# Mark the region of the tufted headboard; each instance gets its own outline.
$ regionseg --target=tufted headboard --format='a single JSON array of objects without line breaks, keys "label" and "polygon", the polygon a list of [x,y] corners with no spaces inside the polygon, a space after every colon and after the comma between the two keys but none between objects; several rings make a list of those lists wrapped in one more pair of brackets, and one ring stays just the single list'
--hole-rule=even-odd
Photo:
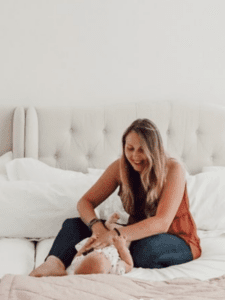
[{"label": "tufted headboard", "polygon": [[0,156],[10,151],[14,152],[13,153],[13,158],[20,158],[24,157],[24,141],[25,119],[25,112],[23,107],[18,107],[0,106],[0,125],[1,123],[0,130]]},{"label": "tufted headboard", "polygon": [[171,156],[181,159],[184,163],[189,173],[195,174],[201,171],[203,166],[225,166],[225,107],[210,104],[192,103],[172,101],[150,101],[148,102],[87,107],[76,106],[72,107],[29,107],[26,112],[26,128],[25,157],[32,157],[40,160],[50,165],[58,168],[74,170],[86,172],[88,167],[93,168],[105,168],[121,155],[121,138],[124,131],[136,118],[149,118],[157,125],[161,133],[165,148]]}]

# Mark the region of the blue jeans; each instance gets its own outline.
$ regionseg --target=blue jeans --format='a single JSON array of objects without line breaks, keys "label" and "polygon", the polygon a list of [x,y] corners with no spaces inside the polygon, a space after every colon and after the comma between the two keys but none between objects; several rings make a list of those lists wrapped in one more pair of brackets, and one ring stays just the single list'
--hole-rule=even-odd
[{"label": "blue jeans", "polygon": [[[131,242],[130,250],[134,263],[134,267],[151,268],[162,268],[173,265],[181,264],[193,260],[193,257],[189,245],[182,239],[174,235],[164,233]],[[66,268],[70,265],[76,253],[75,245],[85,238],[89,237],[93,234],[80,218],[73,218],[71,219],[66,219],[63,224],[62,227],[57,236],[47,257],[53,255],[59,258],[64,264]]]}]

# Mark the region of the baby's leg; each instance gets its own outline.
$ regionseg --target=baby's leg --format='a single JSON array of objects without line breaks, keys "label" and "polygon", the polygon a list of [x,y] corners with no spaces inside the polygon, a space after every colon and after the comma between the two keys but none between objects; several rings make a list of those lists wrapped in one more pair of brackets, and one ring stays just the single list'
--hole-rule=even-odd
[{"label": "baby's leg", "polygon": [[109,219],[105,222],[105,226],[110,230],[111,230],[110,225],[111,225],[117,222],[120,218],[120,217],[119,213],[116,213],[116,212],[112,214]]},{"label": "baby's leg", "polygon": [[79,251],[78,251],[75,257],[82,255],[86,250],[86,248],[88,248],[97,238],[96,236],[92,235],[92,238],[91,236]]}]

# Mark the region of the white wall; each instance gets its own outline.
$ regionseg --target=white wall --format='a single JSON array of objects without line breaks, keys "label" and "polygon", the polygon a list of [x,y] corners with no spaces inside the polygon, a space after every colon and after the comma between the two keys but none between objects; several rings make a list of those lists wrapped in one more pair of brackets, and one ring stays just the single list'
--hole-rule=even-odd
[{"label": "white wall", "polygon": [[164,100],[169,99],[211,102],[225,105],[225,19],[224,15],[225,5],[225,0],[38,0],[0,0],[0,104],[25,105],[54,105],[93,104],[143,101],[153,99]]}]

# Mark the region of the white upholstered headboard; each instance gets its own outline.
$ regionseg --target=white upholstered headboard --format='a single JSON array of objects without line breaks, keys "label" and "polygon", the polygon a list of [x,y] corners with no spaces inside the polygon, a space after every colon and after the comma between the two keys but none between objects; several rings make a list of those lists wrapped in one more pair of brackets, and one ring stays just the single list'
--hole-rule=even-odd
[{"label": "white upholstered headboard", "polygon": [[1,123],[0,130],[0,156],[10,151],[14,152],[13,153],[13,158],[20,158],[24,157],[24,147],[25,115],[25,111],[23,107],[16,107],[0,106],[0,125]]},{"label": "white upholstered headboard", "polygon": [[160,102],[148,101],[150,102],[110,105],[91,107],[29,107],[26,112],[26,129],[25,156],[36,158],[52,166],[64,169],[86,171],[88,167],[93,168],[105,168],[121,155],[121,138],[124,131],[136,118],[148,118],[155,122],[161,133],[166,150],[173,156],[182,160],[185,164],[189,173],[195,174],[201,171],[203,166],[225,166],[225,107],[210,104],[192,103],[186,103],[174,101],[168,101]]}]

